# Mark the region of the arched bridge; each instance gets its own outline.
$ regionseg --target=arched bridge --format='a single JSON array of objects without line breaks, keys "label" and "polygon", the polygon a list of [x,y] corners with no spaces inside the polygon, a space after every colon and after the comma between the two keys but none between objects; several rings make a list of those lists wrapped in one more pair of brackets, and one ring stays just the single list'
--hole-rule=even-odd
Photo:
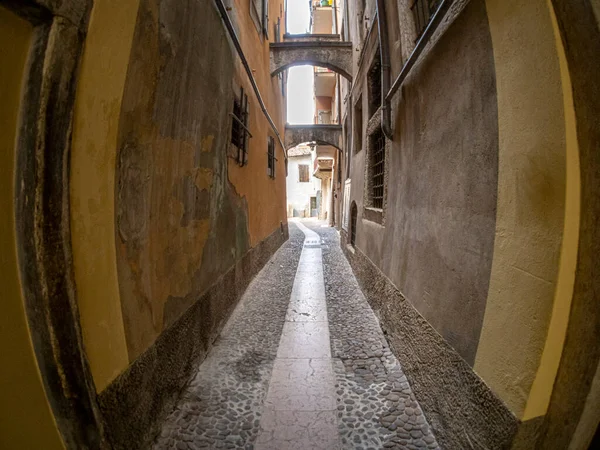
[{"label": "arched bridge", "polygon": [[282,71],[290,67],[297,65],[310,65],[328,68],[352,81],[352,43],[325,39],[319,35],[312,39],[307,35],[303,35],[303,38],[295,39],[286,42],[274,43],[270,44],[270,66],[271,76],[275,76]]},{"label": "arched bridge", "polygon": [[342,129],[342,125],[330,124],[300,125],[291,125],[287,124],[285,130],[285,145],[287,150],[300,144],[308,142],[315,142],[320,145],[330,145],[339,149],[341,145]]}]

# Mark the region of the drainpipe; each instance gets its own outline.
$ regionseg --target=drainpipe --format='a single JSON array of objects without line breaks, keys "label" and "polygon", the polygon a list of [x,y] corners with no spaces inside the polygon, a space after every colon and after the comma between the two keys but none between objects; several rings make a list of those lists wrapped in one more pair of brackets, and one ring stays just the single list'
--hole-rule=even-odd
[{"label": "drainpipe", "polygon": [[389,43],[384,0],[376,0],[376,10],[378,27],[380,55],[381,61],[381,127],[386,139],[393,140],[393,135],[391,125],[391,103],[388,94],[390,83],[390,66]]},{"label": "drainpipe", "polygon": [[288,158],[287,151],[277,128],[267,110],[249,64],[245,56],[239,40],[225,6],[222,0],[215,0],[216,5],[234,45],[248,76],[249,80],[257,98],[262,111],[278,139],[283,151],[285,160],[286,172],[287,174],[287,164]]},{"label": "drainpipe", "polygon": [[334,23],[334,34],[338,34],[339,32],[338,24],[337,9],[337,0],[333,0],[333,5]]}]

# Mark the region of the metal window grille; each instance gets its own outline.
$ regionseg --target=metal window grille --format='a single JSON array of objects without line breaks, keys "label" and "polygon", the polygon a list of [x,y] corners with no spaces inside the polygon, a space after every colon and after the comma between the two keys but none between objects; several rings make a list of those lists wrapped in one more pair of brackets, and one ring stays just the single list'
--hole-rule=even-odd
[{"label": "metal window grille", "polygon": [[310,181],[309,172],[309,165],[304,164],[300,164],[298,165],[299,173],[299,182],[308,182]]},{"label": "metal window grille", "polygon": [[363,122],[362,99],[362,95],[356,103],[354,107],[353,117],[354,121],[354,134],[353,145],[355,154],[362,150],[363,141]]},{"label": "metal window grille", "polygon": [[377,53],[374,59],[368,74],[369,100],[369,117],[372,117],[373,115],[381,105],[381,98],[382,94],[381,89],[381,64],[379,54]]},{"label": "metal window grille", "polygon": [[415,0],[411,8],[414,16],[415,23],[417,34],[417,39],[419,39],[429,23],[429,22],[439,6],[442,0]]},{"label": "metal window grille", "polygon": [[384,187],[385,157],[385,137],[380,127],[370,137],[370,154],[371,196],[371,203],[373,207],[383,209]]},{"label": "metal window grille", "polygon": [[355,202],[353,202],[351,208],[350,229],[350,242],[352,246],[355,246],[356,238],[357,216],[357,207]]},{"label": "metal window grille", "polygon": [[268,162],[267,170],[268,176],[275,179],[275,164],[277,160],[275,157],[275,141],[273,137],[269,136],[268,139],[267,164]]},{"label": "metal window grille", "polygon": [[241,166],[246,165],[248,160],[248,150],[247,152],[248,140],[252,136],[248,128],[248,119],[249,115],[248,110],[248,97],[242,87],[239,99],[235,98],[233,107],[232,120],[231,142],[237,149],[236,161]]}]

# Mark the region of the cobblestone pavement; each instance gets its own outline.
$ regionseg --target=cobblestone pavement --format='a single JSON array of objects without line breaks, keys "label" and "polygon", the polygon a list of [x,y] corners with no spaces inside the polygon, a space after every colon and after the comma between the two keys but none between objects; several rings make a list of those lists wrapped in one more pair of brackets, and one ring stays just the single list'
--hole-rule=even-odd
[{"label": "cobblestone pavement", "polygon": [[438,449],[439,447],[423,413],[414,396],[398,362],[391,352],[376,317],[367,302],[340,247],[339,236],[335,229],[324,227],[318,222],[305,222],[307,226],[320,235],[324,244],[322,249],[327,308],[328,313],[334,370],[336,376],[338,424],[344,448],[367,449],[389,448],[402,449]]},{"label": "cobblestone pavement", "polygon": [[[403,449],[439,449],[438,445],[399,365],[389,348],[373,312],[366,301],[339,246],[339,238],[335,229],[322,227],[318,221],[303,221],[305,225],[320,235],[326,307],[326,311],[296,309],[292,303],[299,297],[292,293],[292,286],[300,280],[296,272],[302,251],[305,234],[290,222],[290,240],[278,251],[250,285],[224,330],[166,422],[154,445],[154,449],[253,448],[304,449],[368,449],[390,448]],[[307,315],[306,311],[327,317],[331,349],[326,349],[326,360],[300,354],[307,348],[315,347],[316,342],[301,342],[297,356],[284,330],[287,315],[287,327],[305,327],[319,324],[289,324]],[[320,365],[332,372],[331,391],[309,401],[313,403],[332,403],[315,411],[302,407],[312,386],[319,385]],[[286,380],[296,387],[295,407],[276,407],[273,402],[282,395],[279,380]],[[305,376],[294,381],[295,374],[307,372],[312,378]],[[311,439],[308,444],[300,442],[308,434]],[[308,369],[293,366],[301,365],[307,360]],[[286,358],[314,358],[282,360],[282,352]]]},{"label": "cobblestone pavement", "polygon": [[174,410],[167,419],[155,444],[154,449],[187,449],[220,448],[253,449],[259,430],[262,410],[279,344],[298,263],[305,235],[296,227],[290,224],[290,238],[276,253],[251,283],[222,333]]}]

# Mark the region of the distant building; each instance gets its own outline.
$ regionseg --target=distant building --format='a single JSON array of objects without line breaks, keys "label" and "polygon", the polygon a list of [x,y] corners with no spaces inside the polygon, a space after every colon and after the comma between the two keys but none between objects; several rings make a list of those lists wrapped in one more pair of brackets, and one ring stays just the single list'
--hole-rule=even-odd
[{"label": "distant building", "polygon": [[319,212],[321,204],[321,179],[313,177],[313,153],[310,145],[300,145],[289,150],[288,155],[287,196],[287,209],[288,217],[315,217],[320,215]]},{"label": "distant building", "polygon": [[[340,187],[339,182],[341,176],[334,176],[338,168],[338,150],[330,145],[316,145],[313,160],[313,173],[315,177],[321,180],[322,196],[322,203],[319,214],[319,218],[328,221],[331,226],[336,222],[334,207],[334,201],[338,196]],[[334,125],[339,124],[339,115],[338,102],[340,85],[339,80],[340,75],[326,67],[314,66],[314,100],[315,104],[314,123],[322,125]],[[332,0],[314,0],[312,4],[311,17],[311,34],[321,36],[318,38],[339,40],[338,29],[338,11]]]}]

